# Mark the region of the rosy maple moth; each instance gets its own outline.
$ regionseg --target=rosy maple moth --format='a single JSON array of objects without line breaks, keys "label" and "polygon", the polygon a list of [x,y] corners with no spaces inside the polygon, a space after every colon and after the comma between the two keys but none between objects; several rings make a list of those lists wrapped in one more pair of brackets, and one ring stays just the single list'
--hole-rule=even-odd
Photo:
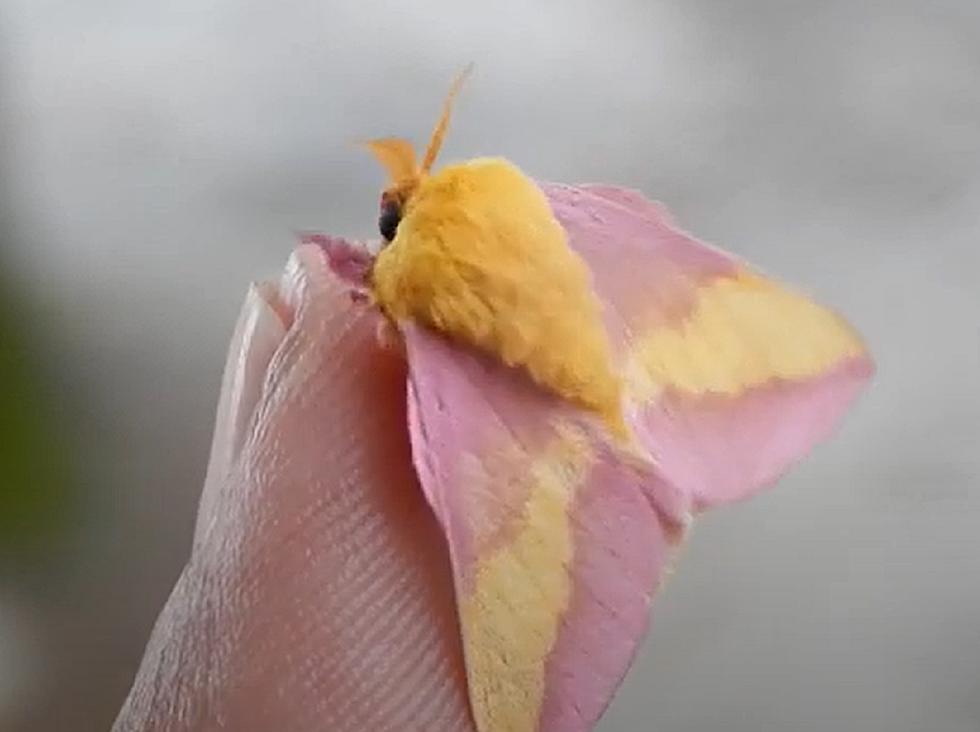
[{"label": "rosy maple moth", "polygon": [[408,141],[388,138],[368,143],[389,174],[378,223],[383,242],[376,257],[364,246],[326,235],[308,237],[324,248],[334,271],[401,333],[408,364],[408,430],[419,483],[446,536],[453,573],[471,709],[479,732],[572,732],[589,730],[604,711],[646,632],[651,599],[693,516],[711,506],[742,499],[774,481],[832,429],[873,374],[873,364],[860,338],[839,316],[678,229],[662,206],[629,189],[597,185],[570,186],[535,182],[503,158],[478,158],[432,171],[461,78],[453,87],[421,163]]}]

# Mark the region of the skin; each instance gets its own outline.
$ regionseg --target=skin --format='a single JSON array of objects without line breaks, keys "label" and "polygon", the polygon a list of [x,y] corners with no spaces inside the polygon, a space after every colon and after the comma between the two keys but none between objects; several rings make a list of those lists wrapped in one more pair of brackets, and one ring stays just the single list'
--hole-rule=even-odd
[{"label": "skin", "polygon": [[328,274],[325,258],[317,247],[306,245],[294,252],[281,283],[256,285],[248,293],[231,345],[219,404],[212,451],[190,557],[157,621],[130,693],[113,730],[331,730],[335,732],[370,730],[471,731],[449,564],[443,540],[420,491],[410,460],[405,410],[405,364],[397,350],[378,345],[377,318],[364,308],[353,309],[346,289]]}]

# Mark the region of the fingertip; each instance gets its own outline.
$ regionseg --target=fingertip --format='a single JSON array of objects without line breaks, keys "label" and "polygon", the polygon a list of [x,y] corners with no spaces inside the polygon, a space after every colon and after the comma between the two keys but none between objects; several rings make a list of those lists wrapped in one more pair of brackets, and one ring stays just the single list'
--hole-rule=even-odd
[{"label": "fingertip", "polygon": [[277,283],[269,281],[260,281],[251,283],[250,289],[255,291],[256,295],[262,299],[279,319],[284,329],[291,327],[295,313],[282,296],[279,285]]},{"label": "fingertip", "polygon": [[267,282],[255,282],[248,288],[230,344],[220,389],[210,456],[198,516],[198,532],[208,523],[217,485],[225,477],[237,456],[261,397],[269,365],[287,333],[290,315],[279,301],[275,285]]},{"label": "fingertip", "polygon": [[[201,602],[222,621],[207,615],[188,642],[208,647],[211,627],[233,628],[233,642],[222,635],[221,673],[195,671],[221,685],[207,690],[217,706],[200,713],[219,715],[234,729],[305,729],[325,727],[342,732],[365,729],[470,730],[470,725],[451,578],[444,540],[417,484],[407,429],[404,356],[378,345],[378,311],[351,302],[350,287],[333,275],[324,254],[314,245],[302,245],[292,253],[278,282],[252,284],[239,320],[222,393],[224,424],[202,501],[189,576],[201,576],[208,595]],[[169,649],[175,633],[164,623],[159,647]],[[171,611],[183,617],[191,614],[177,595]],[[157,679],[151,664],[144,675],[150,685]],[[363,663],[383,652],[384,664]],[[219,655],[204,651],[202,664]],[[174,675],[194,672],[182,665]],[[179,656],[163,653],[164,662]]]},{"label": "fingertip", "polygon": [[317,306],[335,307],[340,305],[342,300],[350,300],[344,295],[350,288],[331,272],[326,255],[320,247],[311,243],[303,243],[296,247],[289,256],[279,284],[279,296],[284,305],[295,314],[306,308]]}]

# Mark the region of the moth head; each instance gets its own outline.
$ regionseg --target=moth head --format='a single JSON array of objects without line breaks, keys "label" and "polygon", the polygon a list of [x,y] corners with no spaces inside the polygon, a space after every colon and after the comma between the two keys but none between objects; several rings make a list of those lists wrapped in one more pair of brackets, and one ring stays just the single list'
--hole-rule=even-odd
[{"label": "moth head", "polygon": [[434,128],[427,149],[420,164],[417,160],[415,150],[410,141],[400,138],[384,138],[367,141],[366,145],[388,173],[389,181],[381,195],[378,225],[380,234],[386,243],[390,243],[395,237],[399,223],[407,207],[423,181],[428,175],[437,157],[447,131],[453,103],[472,68],[471,64],[456,77],[444,102],[442,112]]}]

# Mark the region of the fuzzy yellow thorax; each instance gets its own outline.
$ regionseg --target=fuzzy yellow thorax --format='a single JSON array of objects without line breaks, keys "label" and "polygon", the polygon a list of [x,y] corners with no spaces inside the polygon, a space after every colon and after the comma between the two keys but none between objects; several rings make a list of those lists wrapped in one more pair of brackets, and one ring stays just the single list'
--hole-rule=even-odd
[{"label": "fuzzy yellow thorax", "polygon": [[382,310],[395,321],[413,320],[496,357],[511,366],[526,368],[535,382],[574,403],[599,414],[618,436],[627,436],[622,410],[623,383],[615,368],[611,349],[587,265],[572,249],[542,190],[509,161],[497,158],[479,158],[430,172],[447,128],[451,105],[466,72],[454,84],[420,165],[409,142],[392,137],[367,143],[387,171],[391,181],[383,197],[383,205],[396,205],[399,218],[396,235],[376,258],[371,279],[374,296]]},{"label": "fuzzy yellow thorax", "polygon": [[579,405],[599,413],[621,433],[621,380],[614,370],[612,354],[588,268],[580,257],[572,250],[542,191],[516,167],[503,159],[478,159],[447,167],[422,181],[405,207],[396,238],[378,255],[373,272],[374,296],[385,313],[397,321],[409,318],[492,354],[509,365],[525,367],[536,382]]}]

